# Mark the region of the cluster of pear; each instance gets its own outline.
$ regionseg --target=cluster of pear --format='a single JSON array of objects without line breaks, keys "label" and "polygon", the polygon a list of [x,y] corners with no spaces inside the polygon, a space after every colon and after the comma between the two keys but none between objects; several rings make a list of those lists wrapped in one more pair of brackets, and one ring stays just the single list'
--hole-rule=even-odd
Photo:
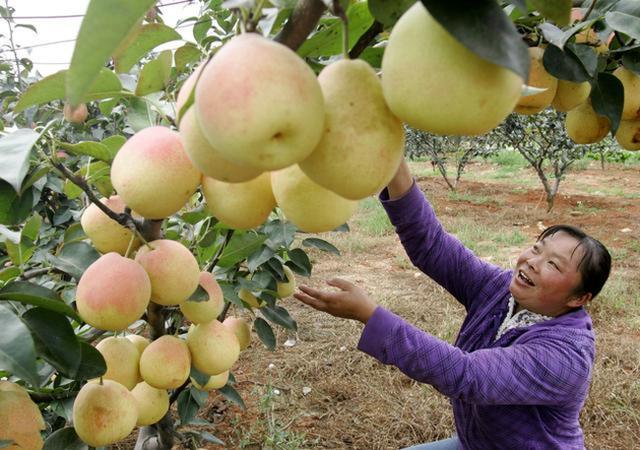
[{"label": "cluster of pear", "polygon": [[6,450],[42,449],[43,445],[43,440],[41,436],[41,430],[45,430],[45,423],[41,413],[37,405],[33,402],[25,389],[19,385],[8,381],[0,381],[0,441],[13,441],[1,447]]}]

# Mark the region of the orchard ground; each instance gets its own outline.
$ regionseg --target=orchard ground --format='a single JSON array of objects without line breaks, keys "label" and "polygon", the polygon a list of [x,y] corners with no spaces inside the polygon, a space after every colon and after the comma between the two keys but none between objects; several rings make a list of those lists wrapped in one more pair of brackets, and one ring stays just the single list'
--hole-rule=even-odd
[{"label": "orchard ground", "polygon": [[[602,295],[589,307],[597,334],[597,359],[590,394],[581,418],[589,449],[630,449],[640,442],[640,251],[640,164],[609,164],[603,172],[598,162],[580,160],[562,183],[553,210],[547,214],[542,188],[533,172],[518,157],[471,163],[453,194],[427,161],[410,163],[421,189],[428,195],[445,227],[483,258],[510,268],[517,254],[534,240],[541,228],[558,222],[579,225],[606,244],[613,255],[613,273]],[[268,352],[256,338],[235,367],[236,387],[248,405],[244,411],[213,394],[200,416],[216,424],[213,434],[224,440],[229,448],[324,448],[395,449],[417,443],[448,437],[453,431],[452,414],[446,398],[427,385],[414,382],[392,367],[384,366],[356,349],[362,325],[316,312],[290,298],[286,306],[299,323],[298,335],[279,330],[277,352]],[[350,221],[350,233],[328,233],[321,236],[340,248],[341,257],[314,250],[310,252],[314,266],[311,280],[298,277],[299,282],[321,287],[324,280],[337,275],[358,284],[381,304],[420,327],[452,343],[463,320],[463,309],[451,296],[412,266],[376,199],[364,200],[356,217]]]}]

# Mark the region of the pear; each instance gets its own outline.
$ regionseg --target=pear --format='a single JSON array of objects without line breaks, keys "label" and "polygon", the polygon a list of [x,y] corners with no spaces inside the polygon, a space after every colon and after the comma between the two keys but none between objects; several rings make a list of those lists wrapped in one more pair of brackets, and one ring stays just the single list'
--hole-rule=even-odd
[{"label": "pear", "polygon": [[613,73],[622,83],[624,90],[624,100],[622,116],[622,120],[635,120],[640,119],[640,76],[623,66],[619,66]]},{"label": "pear", "polygon": [[477,135],[486,133],[497,126],[513,109],[519,98],[524,80],[512,71],[481,58],[460,43],[431,16],[421,2],[417,2],[404,13],[392,29],[382,62],[382,81],[384,96],[390,109],[399,119],[415,128],[440,135]]},{"label": "pear", "polygon": [[316,233],[330,231],[345,223],[355,211],[357,206],[357,201],[346,199],[314,182],[302,171],[298,165],[293,165],[287,168],[271,173],[272,189],[278,205],[288,220],[292,222],[303,231]]},{"label": "pear", "polygon": [[76,397],[73,406],[73,422],[77,435],[87,444],[94,447],[107,446],[128,436],[133,430],[136,425],[138,415],[135,398],[127,388],[113,380],[104,380],[100,383],[89,382],[83,386]]},{"label": "pear", "polygon": [[164,335],[152,342],[143,352],[140,358],[140,373],[144,381],[151,386],[160,389],[174,389],[179,387],[188,379],[191,365],[191,356],[185,341],[177,337],[169,335]]},{"label": "pear", "polygon": [[253,308],[259,308],[265,306],[266,302],[256,296],[248,289],[241,287],[238,293],[238,297]]},{"label": "pear", "polygon": [[271,212],[276,207],[276,202],[272,192],[270,173],[264,173],[249,181],[238,183],[228,183],[207,177],[203,177],[202,188],[205,197],[207,210],[223,223],[237,229],[250,229],[258,226],[265,222]]},{"label": "pear", "polygon": [[207,383],[203,386],[198,383],[195,379],[191,378],[191,382],[197,389],[205,391],[210,391],[215,389],[219,389],[225,386],[229,378],[229,371],[226,371],[218,375],[214,375],[210,377]]},{"label": "pear", "polygon": [[199,283],[209,296],[209,300],[196,302],[188,300],[179,305],[184,316],[193,323],[205,323],[215,319],[220,315],[224,307],[224,300],[223,293],[213,274],[205,271],[200,273]]},{"label": "pear", "polygon": [[616,140],[623,149],[630,150],[640,150],[640,120],[628,121],[624,120],[621,121],[618,129],[615,135]]},{"label": "pear", "polygon": [[358,200],[378,193],[393,177],[402,159],[404,148],[404,132],[402,122],[391,113],[382,94],[382,88],[379,78],[369,64],[362,60],[342,60],[324,67],[318,78],[325,99],[325,126],[321,140],[311,155],[298,165],[313,181],[347,199]]},{"label": "pear", "polygon": [[590,103],[586,102],[581,105],[568,112],[565,119],[565,127],[568,135],[572,140],[578,144],[591,144],[601,141],[607,134],[610,130],[610,122],[606,117],[600,116],[595,112]]},{"label": "pear", "polygon": [[[91,240],[94,246],[99,252],[104,253],[114,252],[124,255],[131,242],[131,250],[135,250],[141,245],[141,241],[136,237],[132,240],[132,231],[118,223],[109,217],[95,204],[91,203],[82,214],[80,223],[84,232]],[[103,198],[99,201],[112,210],[117,213],[123,213],[126,205],[119,196],[115,195],[108,198]]]},{"label": "pear", "polygon": [[116,381],[130,390],[134,388],[140,379],[139,365],[140,359],[140,352],[134,343],[130,340],[124,337],[107,337],[98,343],[96,349],[101,353],[105,360],[107,366],[107,370],[102,379],[108,379]]},{"label": "pear", "polygon": [[515,108],[515,112],[528,115],[534,114],[543,110],[551,104],[556,94],[558,80],[547,72],[543,65],[543,61],[544,49],[540,47],[529,47],[530,61],[530,70],[527,85],[533,87],[546,89],[545,91],[532,95],[521,97],[518,102]]},{"label": "pear", "polygon": [[279,298],[285,298],[291,296],[295,290],[296,286],[295,276],[292,270],[288,266],[284,265],[283,268],[285,276],[287,281],[283,282],[277,281],[277,293]]},{"label": "pear", "polygon": [[218,51],[202,70],[195,91],[196,117],[203,133],[209,143],[227,159],[241,165],[246,165],[263,171],[280,169],[303,160],[313,151],[321,136],[324,119],[324,103],[321,90],[313,70],[294,51],[281,44],[255,33],[245,33],[231,39]]},{"label": "pear", "polygon": [[29,395],[25,389],[19,385],[8,381],[0,381],[0,440],[14,441],[13,444],[3,448],[10,450],[33,449],[41,449],[43,446],[43,440],[41,436],[40,431],[45,429],[45,423],[38,407],[31,399]]},{"label": "pear", "polygon": [[135,399],[138,413],[137,426],[144,426],[151,425],[161,420],[167,412],[169,408],[169,396],[167,390],[154,388],[144,381],[137,384],[131,392]]},{"label": "pear", "polygon": [[565,80],[558,80],[558,84],[555,96],[551,104],[557,111],[564,112],[568,112],[586,101],[589,97],[591,90],[591,84],[587,81],[579,83]]},{"label": "pear", "polygon": [[233,331],[237,338],[240,345],[240,349],[241,351],[247,348],[251,341],[251,329],[249,323],[245,320],[237,317],[229,316],[222,322],[224,326]]},{"label": "pear", "polygon": [[208,375],[218,375],[230,369],[237,360],[240,352],[240,346],[236,335],[219,321],[214,320],[210,322],[196,325],[187,335],[187,343],[192,356],[193,365],[201,372]]}]

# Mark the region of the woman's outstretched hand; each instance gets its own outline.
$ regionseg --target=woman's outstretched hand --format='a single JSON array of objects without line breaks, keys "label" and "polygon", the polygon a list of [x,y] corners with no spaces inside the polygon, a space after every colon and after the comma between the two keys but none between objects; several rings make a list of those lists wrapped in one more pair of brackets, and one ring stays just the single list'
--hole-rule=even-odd
[{"label": "woman's outstretched hand", "polygon": [[373,313],[377,305],[361,288],[343,279],[335,278],[327,281],[328,285],[339,289],[339,291],[326,291],[313,288],[303,285],[299,286],[299,292],[294,293],[294,297],[317,310],[325,312],[337,317],[357,320],[365,324]]}]

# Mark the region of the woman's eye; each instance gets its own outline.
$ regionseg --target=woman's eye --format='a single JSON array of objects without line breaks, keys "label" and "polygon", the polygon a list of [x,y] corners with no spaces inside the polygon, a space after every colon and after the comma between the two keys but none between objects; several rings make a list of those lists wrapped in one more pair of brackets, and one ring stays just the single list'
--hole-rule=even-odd
[{"label": "woman's eye", "polygon": [[558,267],[556,263],[552,261],[549,261],[549,264],[555,268],[558,269]]}]

